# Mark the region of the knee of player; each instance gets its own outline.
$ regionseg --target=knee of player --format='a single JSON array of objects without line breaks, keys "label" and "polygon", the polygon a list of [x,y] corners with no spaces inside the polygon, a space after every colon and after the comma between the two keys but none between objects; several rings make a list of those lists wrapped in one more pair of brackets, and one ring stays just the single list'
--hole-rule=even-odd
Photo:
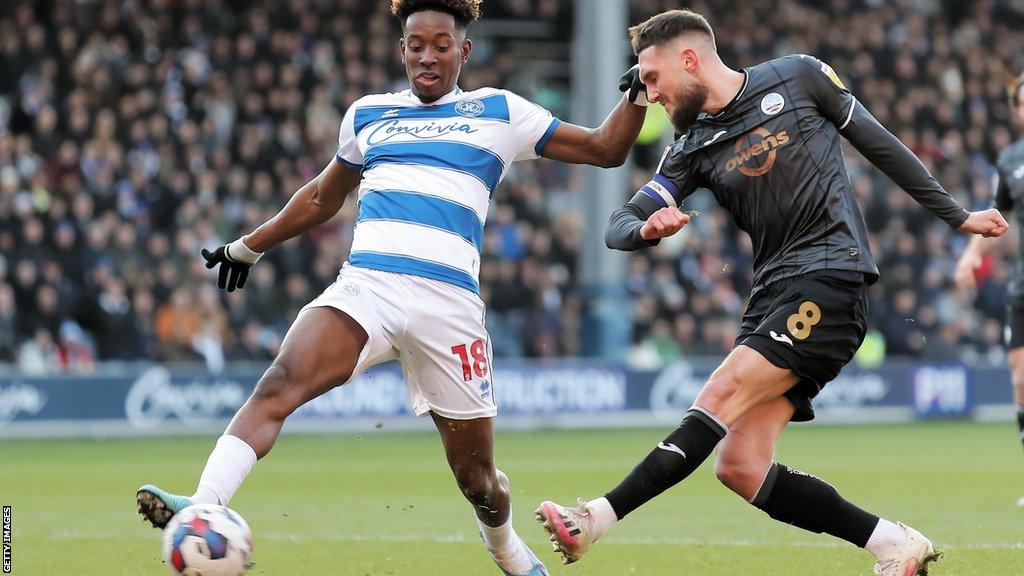
[{"label": "knee of player", "polygon": [[1010,362],[1010,366],[1013,386],[1019,391],[1024,391],[1024,358],[1011,358]]},{"label": "knee of player", "polygon": [[1012,381],[1013,386],[1019,391],[1024,391],[1024,367],[1018,368],[1014,368],[1011,373]]},{"label": "knee of player", "polygon": [[460,488],[467,500],[476,504],[485,504],[494,498],[495,493],[503,489],[496,477],[492,468],[472,466],[462,468],[456,472],[456,479]]},{"label": "knee of player", "polygon": [[715,464],[715,475],[720,482],[734,492],[748,500],[752,498],[764,476],[765,470],[751,459],[745,457],[741,454],[724,451],[718,455]]},{"label": "knee of player", "polygon": [[274,362],[265,372],[258,382],[252,396],[257,400],[265,402],[270,401],[274,402],[283,400],[293,391],[296,389],[294,379],[294,372],[288,368],[285,364]]}]

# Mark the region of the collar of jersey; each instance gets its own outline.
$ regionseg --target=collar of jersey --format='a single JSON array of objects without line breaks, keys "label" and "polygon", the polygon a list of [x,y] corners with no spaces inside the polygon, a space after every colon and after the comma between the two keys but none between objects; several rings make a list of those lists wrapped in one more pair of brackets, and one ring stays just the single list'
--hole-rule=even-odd
[{"label": "collar of jersey", "polygon": [[409,96],[418,106],[434,106],[446,104],[454,101],[464,93],[460,87],[456,86],[454,89],[437,100],[428,104],[422,101],[413,93],[411,89],[407,90]]},{"label": "collar of jersey", "polygon": [[744,77],[744,82],[739,92],[718,112],[712,115],[707,115],[706,118],[712,120],[718,119],[724,116],[730,109],[742,96],[745,92],[750,81],[750,73],[748,69],[743,69]]}]

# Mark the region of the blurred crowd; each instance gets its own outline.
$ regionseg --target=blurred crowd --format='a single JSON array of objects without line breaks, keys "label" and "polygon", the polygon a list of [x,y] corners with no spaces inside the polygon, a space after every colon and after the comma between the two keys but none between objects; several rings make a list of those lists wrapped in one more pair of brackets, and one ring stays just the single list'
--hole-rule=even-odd
[{"label": "blurred crowd", "polygon": [[[343,111],[363,94],[408,87],[397,57],[398,27],[385,2],[364,0],[79,0],[0,2],[0,362],[16,361],[27,371],[88,370],[97,360],[203,361],[214,370],[233,360],[271,360],[298,309],[333,281],[348,252],[356,207],[352,201],[330,222],[273,250],[253,269],[245,290],[223,295],[198,254],[248,232],[271,216],[332,157]],[[1005,78],[1024,67],[1024,36],[1013,31],[1024,22],[1013,1],[835,0],[824,2],[715,0],[690,3],[712,21],[725,62],[740,67],[792,52],[812,53],[831,63],[865,106],[915,151],[962,203],[975,209],[987,205],[995,155],[1014,138],[1005,96]],[[873,342],[883,343],[888,355],[999,360],[1003,285],[1010,270],[998,255],[988,264],[978,295],[951,290],[952,268],[965,243],[851,150],[847,159],[883,276],[871,294]],[[581,319],[586,312],[577,281],[583,191],[575,168],[544,161],[517,164],[495,196],[486,233],[481,280],[496,355],[507,357],[579,355]],[[750,245],[708,195],[699,193],[687,204],[703,212],[692,227],[655,250],[631,256],[626,281],[633,309],[633,360],[656,365],[682,356],[725,353],[732,344],[750,282]],[[460,83],[465,90],[489,84],[515,90],[571,121],[567,89],[551,78],[567,78],[573,3],[554,0],[486,0],[480,38]],[[679,2],[633,0],[630,21],[637,22]],[[646,182],[661,145],[651,144],[635,173],[635,184]],[[545,34],[543,44],[512,36],[519,31]],[[562,60],[545,57],[537,47],[561,47]],[[547,58],[547,68],[523,65]]]},{"label": "blurred crowd", "polygon": [[[25,371],[87,370],[98,360],[202,361],[215,370],[230,360],[271,360],[298,309],[332,282],[349,249],[355,209],[352,199],[334,221],[271,251],[253,270],[244,291],[222,295],[198,254],[203,247],[212,248],[250,231],[277,212],[295,190],[316,175],[335,154],[340,117],[352,102],[366,93],[405,89],[408,85],[398,59],[399,26],[389,12],[389,2],[353,0],[295,0],[252,3],[235,0],[129,0],[86,1],[0,2],[0,362],[17,360]],[[493,257],[502,256],[527,272],[514,274],[526,292],[496,290],[495,305],[523,312],[523,323],[545,324],[544,310],[553,281],[565,288],[570,271],[554,279],[537,262],[563,261],[565,271],[575,267],[573,242],[553,237],[540,189],[564,176],[551,166],[516,171],[506,183],[487,242]],[[509,85],[517,63],[500,33],[479,44],[461,86]],[[566,5],[555,0],[489,0],[487,18],[501,22],[544,21],[549,29],[565,28]],[[534,345],[511,345],[509,354],[531,354]]]},{"label": "blurred crowd", "polygon": [[[770,58],[793,53],[814,54],[832,65],[863,105],[917,154],[950,193],[971,210],[989,207],[995,159],[1016,138],[1008,104],[1008,82],[1024,68],[1024,2],[1013,0],[830,0],[822,2],[722,0],[695,0],[688,7],[709,16],[724,62],[735,67],[749,66]],[[1012,256],[1018,248],[1009,235],[982,268],[978,294],[965,294],[954,289],[952,279],[955,263],[967,240],[925,210],[847,145],[847,165],[870,231],[872,248],[882,274],[870,293],[870,334],[861,360],[874,363],[886,356],[996,363],[1005,357],[1001,341],[1006,279],[1012,272]],[[687,355],[721,353],[732,347],[750,284],[751,244],[705,191],[686,203],[702,212],[690,229],[656,249],[631,259],[628,287],[635,300],[633,359],[654,365]],[[633,0],[630,20],[636,23],[651,14],[678,7],[678,1]],[[642,172],[634,182],[640,186],[649,175]]]}]

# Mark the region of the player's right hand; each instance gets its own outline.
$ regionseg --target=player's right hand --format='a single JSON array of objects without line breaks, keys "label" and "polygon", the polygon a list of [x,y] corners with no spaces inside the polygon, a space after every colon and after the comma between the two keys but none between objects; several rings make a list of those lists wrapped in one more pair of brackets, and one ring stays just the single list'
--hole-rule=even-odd
[{"label": "player's right hand", "polygon": [[974,290],[976,287],[975,270],[982,265],[982,259],[980,255],[970,252],[965,252],[958,261],[954,275],[954,281],[957,287],[962,290]]},{"label": "player's right hand", "polygon": [[1006,220],[997,209],[993,208],[982,211],[971,212],[966,220],[958,229],[962,232],[977,234],[987,238],[1000,236],[1008,230],[1009,226]]},{"label": "player's right hand", "polygon": [[620,77],[619,86],[619,90],[626,93],[627,100],[632,103],[638,106],[647,106],[648,102],[646,95],[646,87],[640,79],[640,68],[638,63],[628,70]]},{"label": "player's right hand", "polygon": [[263,253],[254,252],[245,245],[241,238],[229,244],[224,245],[211,252],[204,248],[201,253],[206,260],[206,267],[210,269],[219,266],[218,287],[232,293],[236,288],[240,289],[244,287],[250,268],[261,257]]},{"label": "player's right hand", "polygon": [[643,225],[640,230],[641,237],[645,240],[653,240],[671,236],[680,230],[691,221],[691,216],[681,211],[675,206],[660,209],[651,215]]}]

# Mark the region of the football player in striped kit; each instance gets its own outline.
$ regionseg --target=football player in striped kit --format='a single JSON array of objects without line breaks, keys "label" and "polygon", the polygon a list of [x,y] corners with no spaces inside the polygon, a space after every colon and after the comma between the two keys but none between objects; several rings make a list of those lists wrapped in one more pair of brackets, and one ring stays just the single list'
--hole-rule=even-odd
[{"label": "football player in striped kit", "polygon": [[346,382],[370,366],[397,358],[402,364],[414,413],[433,417],[457,483],[474,508],[486,548],[505,575],[543,575],[548,571],[512,529],[509,481],[493,462],[493,419],[496,414],[491,367],[491,349],[478,282],[483,227],[492,194],[514,161],[543,157],[606,167],[623,163],[643,123],[645,99],[634,90],[622,99],[599,128],[590,129],[559,121],[546,110],[504,89],[484,88],[464,93],[456,82],[473,49],[466,28],[479,17],[479,0],[392,0],[392,11],[402,24],[401,52],[410,83],[408,91],[365,96],[348,109],[341,124],[338,154],[316,178],[298,190],[280,213],[251,233],[204,255],[210,268],[219,267],[219,286],[230,291],[243,287],[249,270],[265,251],[332,218],[352,191],[357,189],[359,208],[351,253],[334,284],[301,311],[284,339],[279,354],[214,447],[193,496],[176,495],[149,484],[136,493],[141,515],[162,529],[177,510],[200,501],[226,505],[258,459],[270,451],[285,419],[302,404]]}]

